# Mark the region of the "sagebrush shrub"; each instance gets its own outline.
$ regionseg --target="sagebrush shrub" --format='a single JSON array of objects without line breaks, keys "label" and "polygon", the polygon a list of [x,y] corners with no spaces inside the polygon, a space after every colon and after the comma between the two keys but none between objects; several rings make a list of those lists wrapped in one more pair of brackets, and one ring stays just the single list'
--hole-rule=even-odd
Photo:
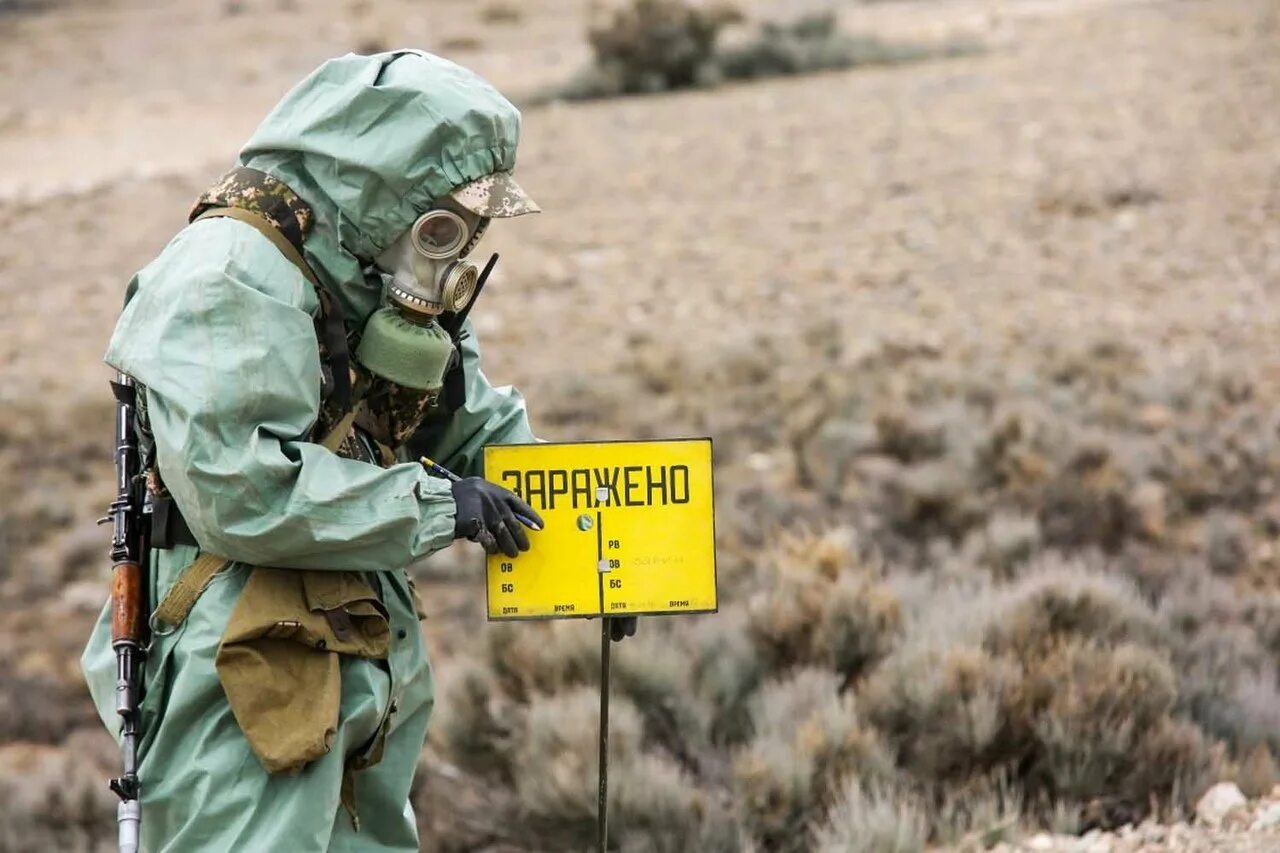
[{"label": "sagebrush shrub", "polygon": [[859,720],[851,695],[841,694],[839,680],[831,672],[809,667],[784,680],[767,683],[754,702],[751,715],[754,735],[733,760],[734,787],[747,824],[765,843],[779,849],[804,849],[805,828],[811,814],[825,805],[842,780],[852,777],[868,781],[880,781],[892,775],[892,761],[876,734]]},{"label": "sagebrush shrub", "polygon": [[1249,797],[1254,798],[1267,796],[1280,781],[1280,768],[1266,742],[1260,742],[1251,749],[1240,764],[1237,774],[1237,781],[1243,793]]},{"label": "sagebrush shrub", "polygon": [[[1029,728],[1030,780],[1054,797],[1081,802],[1103,793],[1128,789],[1140,745],[1166,717],[1176,698],[1174,676],[1167,662],[1157,653],[1128,643],[1112,649],[1082,639],[1066,642],[1029,666],[1016,706],[1015,726]],[[1140,797],[1151,794],[1170,795],[1170,790],[1136,792]]]},{"label": "sagebrush shrub", "polygon": [[106,851],[115,849],[115,797],[107,788],[105,780],[114,770],[118,755],[109,737],[102,731],[94,729],[73,732],[62,749],[41,745],[20,743],[0,746],[0,850],[13,852],[43,850]]},{"label": "sagebrush shrub", "polygon": [[718,44],[723,29],[744,19],[733,3],[690,0],[619,0],[595,5],[587,34],[594,62],[561,86],[555,95],[569,99],[599,98],[710,86],[729,80],[740,80],[914,61],[934,55],[956,55],[974,51],[977,46],[960,40],[938,48],[887,42],[871,36],[851,36],[841,31],[834,12],[807,14],[789,22],[762,21],[751,36],[724,48]]},{"label": "sagebrush shrub", "polygon": [[943,786],[935,797],[937,804],[930,811],[930,837],[940,844],[955,846],[962,850],[989,849],[998,843],[1016,841],[1028,806],[1023,786],[1012,768],[1004,767],[955,785]]},{"label": "sagebrush shrub", "polygon": [[1280,661],[1280,591],[1257,590],[1244,597],[1242,616],[1243,620],[1252,627],[1261,645],[1269,651],[1275,660]]},{"label": "sagebrush shrub", "polygon": [[1040,497],[1040,520],[1047,544],[1077,547],[1084,544],[1094,544],[1110,551],[1116,550],[1139,530],[1140,520],[1129,500],[1136,484],[1116,458],[1114,451],[1104,436],[1086,433],[1046,485]]},{"label": "sagebrush shrub", "polygon": [[1101,643],[1112,644],[1128,641],[1157,645],[1164,643],[1162,626],[1151,606],[1144,601],[1132,583],[1121,577],[1088,570],[1078,563],[1049,560],[1012,584],[1002,605],[992,614],[985,635],[985,644],[994,651],[1011,653],[1024,658],[1041,654],[1046,649],[1071,638],[1088,638]]},{"label": "sagebrush shrub", "polygon": [[1267,742],[1274,750],[1280,750],[1280,692],[1276,689],[1280,660],[1275,653],[1272,616],[1274,594],[1240,597],[1231,583],[1205,572],[1190,571],[1177,575],[1160,602],[1159,615],[1173,639],[1172,652],[1180,683],[1179,706],[1209,734],[1222,739],[1238,751],[1248,750],[1259,742]]},{"label": "sagebrush shrub", "polygon": [[[512,755],[511,772],[520,805],[531,817],[566,828],[578,827],[584,835],[588,835],[595,818],[595,800],[591,793],[596,789],[597,775],[596,747],[598,735],[599,694],[588,688],[576,688],[548,696],[535,696],[528,706],[526,720]],[[613,761],[630,762],[640,747],[642,732],[641,716],[632,703],[616,697],[610,707],[610,747]]]},{"label": "sagebrush shrub", "polygon": [[765,667],[748,634],[745,614],[740,609],[720,614],[716,619],[700,620],[692,631],[691,641],[693,646],[690,677],[696,693],[710,710],[709,734],[713,743],[722,746],[741,742],[751,735],[750,700],[765,678]]},{"label": "sagebrush shrub", "polygon": [[1249,567],[1252,555],[1251,533],[1247,521],[1238,515],[1221,511],[1210,512],[1206,520],[1205,545],[1205,557],[1210,569],[1216,573],[1224,575],[1241,574]]},{"label": "sagebrush shrub", "polygon": [[902,615],[896,595],[882,580],[878,568],[865,564],[855,552],[855,543],[847,530],[837,529],[818,536],[784,538],[777,554],[760,571],[765,580],[748,602],[746,626],[758,654],[762,656],[768,668],[775,671],[798,664],[823,664],[842,674],[844,686],[850,685],[891,650],[901,629]]},{"label": "sagebrush shrub", "polygon": [[1009,706],[1019,674],[1015,664],[972,646],[939,647],[921,644],[891,655],[867,680],[857,697],[867,718],[885,737],[896,753],[897,763],[915,778],[941,781],[963,779],[976,773],[985,773],[1005,760],[1003,737],[1009,730]]},{"label": "sagebrush shrub", "polygon": [[715,802],[688,774],[669,758],[652,752],[624,753],[614,764],[612,776],[614,780],[610,793],[610,836],[622,849],[663,853],[680,853],[687,850],[732,850],[736,838],[724,804]]},{"label": "sagebrush shrub", "polygon": [[976,559],[987,566],[995,576],[1006,579],[1015,575],[1016,571],[1038,552],[1043,540],[1040,524],[1036,518],[1008,510],[997,510],[991,514],[976,544]]},{"label": "sagebrush shrub", "polygon": [[66,737],[67,733],[83,726],[95,725],[97,719],[92,707],[82,701],[82,690],[48,677],[28,677],[3,670],[0,676],[0,743],[21,742],[57,743]]},{"label": "sagebrush shrub", "polygon": [[495,678],[509,695],[518,700],[527,701],[536,693],[549,693],[571,686],[590,682],[598,676],[598,635],[591,630],[593,626],[580,622],[556,621],[537,625],[494,624],[486,633],[486,661]]},{"label": "sagebrush shrub", "polygon": [[691,661],[688,655],[669,653],[674,643],[662,623],[650,623],[644,632],[628,640],[613,659],[612,679],[616,693],[631,699],[644,720],[646,736],[660,743],[672,754],[688,757],[694,751],[701,752],[708,747],[712,717],[696,695],[691,674]]},{"label": "sagebrush shrub", "polygon": [[1270,668],[1264,668],[1259,674],[1245,676],[1225,698],[1224,702],[1235,702],[1234,712],[1226,717],[1232,721],[1232,729],[1226,739],[1239,751],[1246,749],[1252,744],[1267,744],[1273,753],[1280,752],[1280,688],[1277,684],[1276,665],[1274,661]]},{"label": "sagebrush shrub", "polygon": [[887,587],[866,577],[858,578],[847,576],[839,579],[830,589],[813,641],[817,649],[823,651],[828,662],[841,677],[844,687],[850,686],[890,653],[901,631],[902,614],[897,596]]},{"label": "sagebrush shrub", "polygon": [[717,37],[725,25],[740,19],[741,15],[733,5],[724,2],[711,5],[695,4],[682,0],[629,0],[596,9],[586,34],[595,58],[595,68],[603,79],[602,87],[615,89],[614,94],[653,92],[689,87],[708,80],[708,75],[714,72],[713,54]]},{"label": "sagebrush shrub", "polygon": [[437,689],[440,694],[449,696],[449,701],[437,706],[429,734],[433,742],[442,743],[459,765],[469,770],[483,774],[503,775],[508,767],[507,753],[519,709],[498,692],[489,671],[474,659],[463,659],[441,675]]},{"label": "sagebrush shrub", "polygon": [[857,780],[851,780],[843,788],[822,822],[814,828],[812,849],[824,853],[921,853],[929,837],[929,824],[926,807],[913,792],[884,785],[867,785]]},{"label": "sagebrush shrub", "polygon": [[948,458],[929,461],[903,469],[886,484],[885,505],[888,517],[901,533],[930,537],[960,538],[983,519],[985,510],[982,500],[971,488],[970,476],[962,461]]},{"label": "sagebrush shrub", "polygon": [[[1165,716],[1138,743],[1137,752],[1119,791],[1131,807],[1130,816],[1147,813],[1149,809],[1166,809],[1175,814],[1192,808],[1200,794],[1218,778],[1223,763],[1221,749],[1214,746],[1199,727],[1187,721]],[[1106,793],[1114,796],[1113,790]]]}]

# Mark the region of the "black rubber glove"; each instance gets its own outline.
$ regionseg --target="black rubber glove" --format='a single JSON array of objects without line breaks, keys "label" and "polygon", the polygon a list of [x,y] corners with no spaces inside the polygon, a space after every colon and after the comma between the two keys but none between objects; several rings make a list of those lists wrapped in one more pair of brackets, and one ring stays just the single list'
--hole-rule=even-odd
[{"label": "black rubber glove", "polygon": [[634,636],[637,630],[638,624],[638,617],[632,616],[630,617],[609,617],[609,625],[610,639],[614,642],[619,642],[626,637]]},{"label": "black rubber glove", "polygon": [[482,545],[489,555],[501,552],[510,557],[516,557],[520,552],[529,550],[530,542],[523,528],[542,529],[542,519],[530,506],[509,490],[478,477],[468,477],[452,483],[452,494],[456,504],[455,538],[466,538]]}]

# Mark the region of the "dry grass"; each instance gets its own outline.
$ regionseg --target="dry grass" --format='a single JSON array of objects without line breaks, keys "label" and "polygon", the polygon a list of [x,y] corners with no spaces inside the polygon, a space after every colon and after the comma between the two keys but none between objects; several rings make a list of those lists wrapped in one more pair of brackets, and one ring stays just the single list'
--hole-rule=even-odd
[{"label": "dry grass", "polygon": [[824,820],[814,833],[811,848],[824,853],[919,853],[924,850],[928,837],[928,821],[918,800],[908,792],[879,787],[867,788],[856,782],[848,783]]}]

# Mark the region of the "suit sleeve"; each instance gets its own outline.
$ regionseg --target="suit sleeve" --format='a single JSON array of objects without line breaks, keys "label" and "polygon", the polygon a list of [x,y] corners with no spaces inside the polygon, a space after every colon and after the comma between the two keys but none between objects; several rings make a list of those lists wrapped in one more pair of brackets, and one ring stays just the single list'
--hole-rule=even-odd
[{"label": "suit sleeve", "polygon": [[201,548],[236,561],[275,567],[373,571],[399,568],[452,542],[455,510],[448,482],[428,476],[417,464],[402,464],[386,469],[338,456],[307,440],[319,407],[321,376],[313,319],[317,306],[314,290],[260,233],[233,220],[210,220],[189,227],[136,279],[105,359],[145,385],[158,468]]}]

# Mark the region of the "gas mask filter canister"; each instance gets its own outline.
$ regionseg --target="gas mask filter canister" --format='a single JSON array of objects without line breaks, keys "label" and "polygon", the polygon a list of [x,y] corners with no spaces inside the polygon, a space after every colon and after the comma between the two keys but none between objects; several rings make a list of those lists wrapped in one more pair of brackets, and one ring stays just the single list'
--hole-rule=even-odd
[{"label": "gas mask filter canister", "polygon": [[425,391],[438,390],[454,353],[453,341],[436,320],[442,312],[458,313],[466,309],[476,294],[479,274],[476,266],[462,259],[482,235],[487,220],[478,218],[473,226],[453,210],[435,209],[426,212],[376,259],[374,264],[391,278],[386,288],[387,305],[375,312],[367,323],[355,356],[370,372],[404,386]]}]

